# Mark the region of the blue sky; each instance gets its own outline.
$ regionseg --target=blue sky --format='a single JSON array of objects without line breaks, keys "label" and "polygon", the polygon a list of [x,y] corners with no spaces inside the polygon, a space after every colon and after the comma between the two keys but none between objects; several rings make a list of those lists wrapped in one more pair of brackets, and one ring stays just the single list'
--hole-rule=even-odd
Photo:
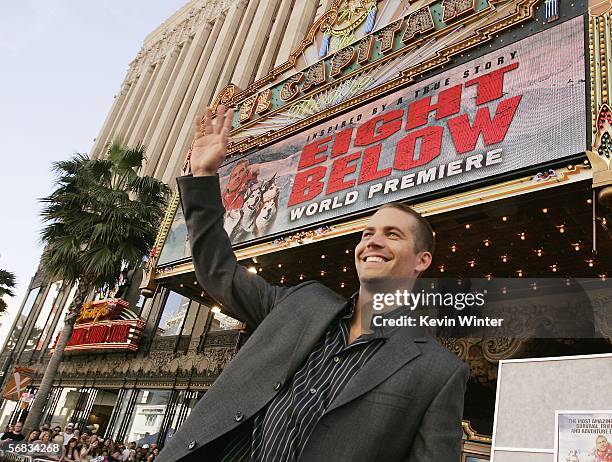
[{"label": "blue sky", "polygon": [[188,1],[184,0],[24,0],[4,3],[0,12],[0,193],[2,203],[0,214],[0,268],[14,272],[18,277],[17,295],[7,300],[10,312],[0,318],[0,338],[4,338],[5,332],[22,300],[30,280],[36,269],[42,248],[39,242],[40,220],[38,198],[48,195],[53,187],[53,176],[50,169],[51,162],[69,157],[76,152],[89,152],[125,76],[129,64],[141,47],[145,37]]}]

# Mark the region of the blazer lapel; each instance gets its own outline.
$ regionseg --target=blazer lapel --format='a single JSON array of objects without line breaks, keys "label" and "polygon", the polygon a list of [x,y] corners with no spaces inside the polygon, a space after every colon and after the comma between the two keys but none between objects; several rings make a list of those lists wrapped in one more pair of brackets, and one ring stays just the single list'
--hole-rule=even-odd
[{"label": "blazer lapel", "polygon": [[324,414],[325,414],[349,402],[366,393],[379,384],[405,364],[421,355],[421,350],[415,343],[428,341],[425,337],[415,337],[407,335],[402,335],[401,328],[386,341],[368,361],[364,366],[349,382],[327,409]]},{"label": "blazer lapel", "polygon": [[291,379],[296,371],[301,365],[312,350],[315,345],[330,326],[333,319],[337,317],[346,305],[347,300],[334,293],[334,299],[325,303],[322,309],[312,311],[310,317],[306,320],[290,359],[284,382]]}]

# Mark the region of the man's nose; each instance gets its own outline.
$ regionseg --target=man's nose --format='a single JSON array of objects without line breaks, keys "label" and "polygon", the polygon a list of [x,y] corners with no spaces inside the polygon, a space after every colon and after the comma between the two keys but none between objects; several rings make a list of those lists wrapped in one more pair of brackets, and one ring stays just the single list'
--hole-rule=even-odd
[{"label": "man's nose", "polygon": [[372,236],[368,239],[367,246],[368,247],[384,247],[385,245],[385,240],[384,236],[380,233],[375,233],[371,235]]}]

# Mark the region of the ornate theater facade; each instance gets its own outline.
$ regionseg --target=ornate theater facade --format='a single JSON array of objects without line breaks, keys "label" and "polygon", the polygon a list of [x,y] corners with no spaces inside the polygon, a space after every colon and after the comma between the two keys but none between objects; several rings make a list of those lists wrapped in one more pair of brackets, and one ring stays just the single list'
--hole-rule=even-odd
[{"label": "ornate theater facade", "polygon": [[[236,107],[229,154],[220,172],[226,229],[241,263],[273,284],[290,285],[314,278],[347,297],[358,289],[352,251],[367,220],[377,206],[392,201],[406,202],[429,219],[436,233],[437,251],[426,278],[605,278],[610,259],[610,165],[612,113],[609,98],[611,2],[536,0],[242,0],[192,1],[151,34],[132,64],[90,154],[97,159],[111,140],[121,138],[129,144],[143,143],[148,151],[144,171],[176,186],[175,177],[187,172],[187,154],[192,136],[193,120],[206,104]],[[99,300],[84,306],[44,414],[52,424],[71,421],[117,439],[164,443],[177,429],[200,398],[249,336],[247,326],[225,314],[222,306],[208,296],[195,278],[185,220],[175,191],[153,250],[142,271],[135,271],[119,299]],[[585,342],[561,340],[543,345],[524,338],[442,338],[438,339],[471,367],[465,406],[463,461],[489,460],[499,360],[610,351],[612,329],[604,323],[598,338]],[[73,293],[70,288],[36,275],[2,356],[5,386],[18,368],[27,379],[26,392],[2,401],[0,426],[27,412]]]}]

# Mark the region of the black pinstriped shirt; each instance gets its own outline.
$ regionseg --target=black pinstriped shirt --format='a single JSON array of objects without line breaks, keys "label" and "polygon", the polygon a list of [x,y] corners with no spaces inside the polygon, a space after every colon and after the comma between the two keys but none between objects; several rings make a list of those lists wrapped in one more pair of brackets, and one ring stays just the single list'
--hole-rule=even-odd
[{"label": "black pinstriped shirt", "polygon": [[362,335],[349,345],[350,322],[355,308],[356,294],[349,301],[340,319],[332,323],[326,333],[315,346],[303,365],[267,406],[254,417],[252,433],[245,431],[230,443],[221,462],[288,462],[296,460],[323,413],[356,373],[374,354],[382,344],[385,337],[381,330],[375,330],[374,333]]}]

